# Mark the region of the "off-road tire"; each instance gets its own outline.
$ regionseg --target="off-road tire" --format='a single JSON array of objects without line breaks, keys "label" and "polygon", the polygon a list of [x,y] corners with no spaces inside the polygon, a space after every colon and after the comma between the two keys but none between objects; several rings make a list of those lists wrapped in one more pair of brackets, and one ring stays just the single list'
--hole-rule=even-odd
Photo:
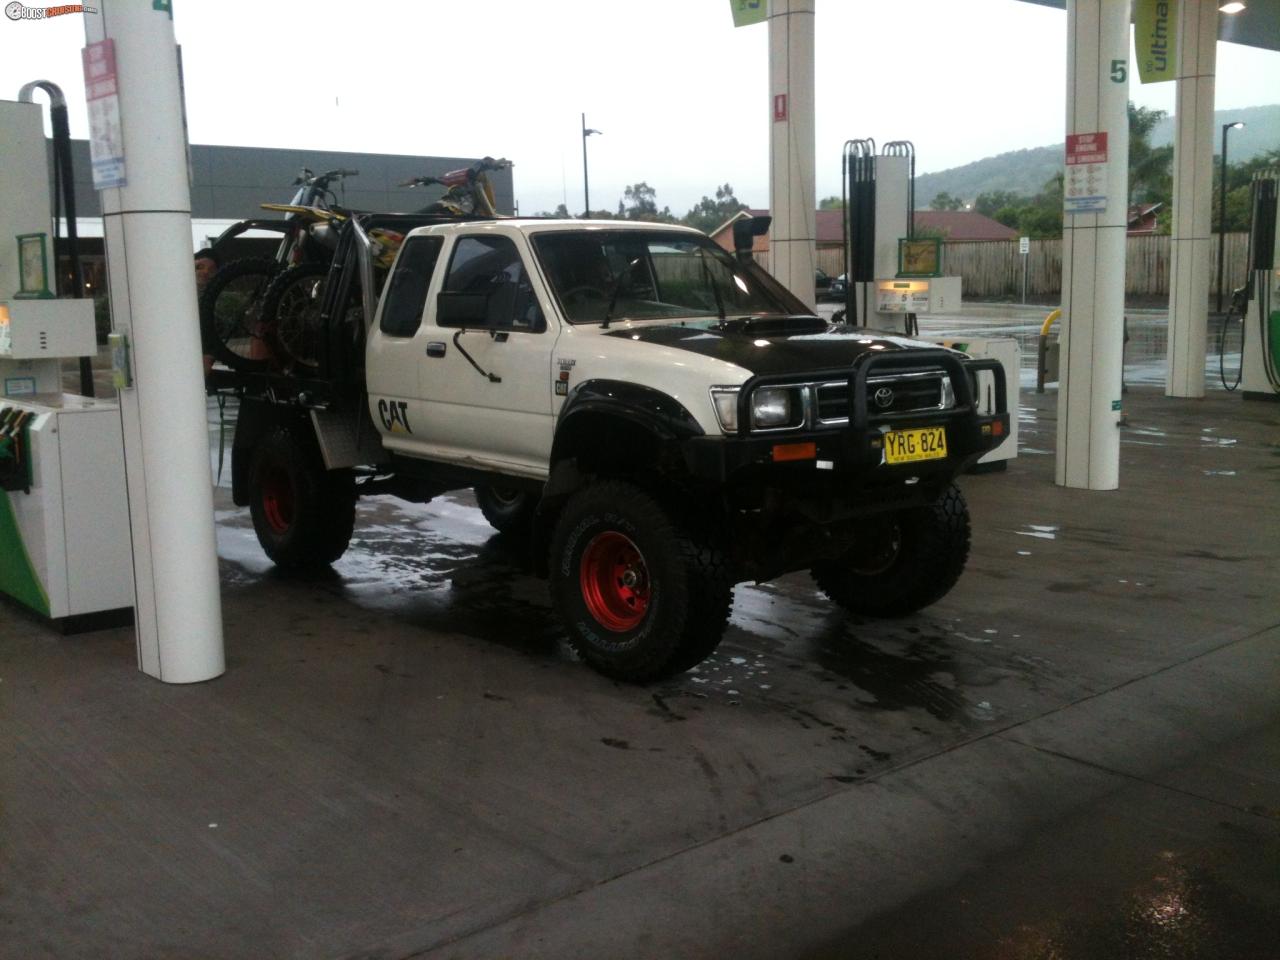
[{"label": "off-road tire", "polygon": [[265,294],[262,307],[263,329],[273,351],[284,368],[309,373],[318,369],[323,331],[320,314],[330,268],[327,262],[304,262],[286,269],[273,279]]},{"label": "off-road tire", "polygon": [[324,568],[341,557],[350,542],[354,525],[356,494],[353,473],[349,470],[326,470],[316,445],[300,440],[295,431],[280,426],[266,434],[253,452],[248,479],[250,511],[257,537],[264,551],[275,564],[290,571]]},{"label": "off-road tire", "polygon": [[205,353],[234,370],[245,372],[264,371],[272,365],[272,358],[263,327],[263,308],[267,289],[280,270],[280,265],[274,260],[262,258],[247,258],[230,262],[210,279],[200,297],[200,322],[202,342]]},{"label": "off-road tire", "polygon": [[499,532],[515,534],[528,533],[532,528],[532,521],[538,505],[538,498],[528,491],[516,488],[485,484],[474,487],[474,492],[478,505],[489,524]]},{"label": "off-road tire", "polygon": [[967,505],[959,489],[952,484],[932,505],[904,510],[878,521],[888,524],[879,539],[886,546],[878,551],[858,544],[837,560],[823,562],[810,570],[815,581],[830,599],[852,613],[880,617],[902,617],[937,602],[951,590],[963,571],[970,550],[970,521]]},{"label": "off-road tire", "polygon": [[[550,541],[550,595],[567,628],[571,644],[586,663],[607,677],[630,682],[645,682],[689,668],[714,650],[724,630],[732,594],[718,552],[698,544],[661,504],[638,486],[611,479],[592,484],[571,497],[559,515]],[[615,549],[624,542],[635,549],[647,592],[641,614],[630,613],[622,601],[603,611],[598,594],[594,602],[587,594],[594,582],[597,593],[618,587],[606,600],[618,601],[625,590],[620,579],[611,584],[608,577],[591,575],[605,565],[591,562],[603,550]],[[611,612],[617,613],[613,626],[600,619]]]}]

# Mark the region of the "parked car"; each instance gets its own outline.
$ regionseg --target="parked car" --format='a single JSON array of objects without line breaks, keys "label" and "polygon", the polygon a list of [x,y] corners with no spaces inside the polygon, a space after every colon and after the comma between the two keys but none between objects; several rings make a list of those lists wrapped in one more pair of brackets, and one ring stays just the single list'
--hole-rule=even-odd
[{"label": "parked car", "polygon": [[816,268],[815,273],[815,285],[816,297],[819,301],[825,298],[829,295],[829,289],[833,279],[824,271],[820,268]]},{"label": "parked car", "polygon": [[827,289],[826,295],[828,299],[837,300],[844,300],[847,292],[847,285],[846,274],[843,274],[831,280]]}]

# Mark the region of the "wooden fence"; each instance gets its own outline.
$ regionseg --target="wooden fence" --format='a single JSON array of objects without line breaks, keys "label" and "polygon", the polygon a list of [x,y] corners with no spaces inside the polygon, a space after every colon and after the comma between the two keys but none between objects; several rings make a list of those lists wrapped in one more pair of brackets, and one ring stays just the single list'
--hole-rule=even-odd
[{"label": "wooden fence", "polygon": [[[1020,299],[1022,294],[1022,257],[1017,240],[997,241],[945,242],[944,247],[944,274],[962,276],[963,296],[967,299]],[[1167,296],[1169,287],[1171,238],[1167,236],[1128,236],[1126,246],[1126,294],[1138,296]],[[1060,295],[1062,274],[1062,239],[1031,240],[1027,259],[1027,293],[1029,298],[1041,299]],[[1245,232],[1226,235],[1224,295],[1244,283],[1248,236]],[[818,266],[833,277],[844,272],[841,250],[837,246],[818,249]],[[1216,233],[1211,239],[1211,296],[1216,288],[1218,243]]]}]

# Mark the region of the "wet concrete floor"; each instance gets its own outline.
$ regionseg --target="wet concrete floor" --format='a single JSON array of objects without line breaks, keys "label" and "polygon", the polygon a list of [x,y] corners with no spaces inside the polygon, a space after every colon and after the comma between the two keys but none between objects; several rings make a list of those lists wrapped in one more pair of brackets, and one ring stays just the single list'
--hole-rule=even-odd
[{"label": "wet concrete floor", "polygon": [[129,630],[62,638],[8,604],[0,615],[0,957],[707,957],[1273,957],[1280,903],[1280,407],[1216,393],[1204,401],[1170,401],[1142,385],[1128,393],[1120,492],[1067,491],[1052,485],[1055,396],[1022,395],[1022,453],[1006,472],[963,479],[975,522],[973,558],[957,589],[930,610],[899,621],[852,621],[832,609],[804,575],[737,589],[730,631],[716,654],[693,672],[650,688],[612,684],[575,661],[519,546],[493,534],[465,494],[414,507],[379,498],[362,503],[353,546],[327,577],[296,581],[271,569],[224,484],[215,492],[229,671],[210,684],[169,688],[137,673]]}]

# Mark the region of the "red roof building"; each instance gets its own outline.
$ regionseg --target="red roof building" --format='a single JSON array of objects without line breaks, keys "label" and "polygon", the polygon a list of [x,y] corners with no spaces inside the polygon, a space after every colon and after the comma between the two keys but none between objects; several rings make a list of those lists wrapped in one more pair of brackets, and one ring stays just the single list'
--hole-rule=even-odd
[{"label": "red roof building", "polygon": [[[915,225],[917,230],[937,231],[950,241],[983,241],[1016,239],[1019,235],[1017,231],[975,211],[948,211],[916,210]],[[819,249],[843,245],[842,210],[823,209],[815,211],[816,243]],[[747,216],[768,215],[768,210],[751,209],[741,212],[711,233],[711,237],[727,249],[733,250],[732,222]],[[767,236],[755,238],[755,252],[768,250]]]}]

